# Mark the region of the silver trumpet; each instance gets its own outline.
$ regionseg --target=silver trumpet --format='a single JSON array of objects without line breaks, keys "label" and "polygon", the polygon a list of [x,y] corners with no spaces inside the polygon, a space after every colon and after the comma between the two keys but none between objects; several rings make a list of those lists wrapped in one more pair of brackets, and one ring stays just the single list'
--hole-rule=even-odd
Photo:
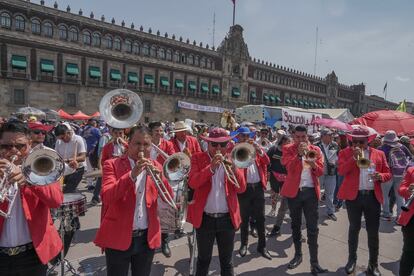
[{"label": "silver trumpet", "polygon": [[[29,185],[38,186],[46,186],[59,180],[63,175],[65,164],[61,156],[55,151],[40,144],[32,149],[23,161],[21,167],[22,174]],[[15,154],[11,159],[10,165],[6,170],[2,179],[0,182],[0,202],[9,201],[7,212],[0,211],[0,216],[7,218],[9,218],[16,198],[18,195],[18,187],[17,183],[9,183],[7,179],[10,175],[17,157]]]}]

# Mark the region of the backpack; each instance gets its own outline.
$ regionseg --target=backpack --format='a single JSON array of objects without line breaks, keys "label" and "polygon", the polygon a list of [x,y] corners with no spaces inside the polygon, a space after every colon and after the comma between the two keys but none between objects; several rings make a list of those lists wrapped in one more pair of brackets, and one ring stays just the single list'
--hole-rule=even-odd
[{"label": "backpack", "polygon": [[404,172],[406,168],[409,163],[409,161],[401,147],[395,147],[390,150],[389,157],[390,166],[393,176],[403,176]]}]

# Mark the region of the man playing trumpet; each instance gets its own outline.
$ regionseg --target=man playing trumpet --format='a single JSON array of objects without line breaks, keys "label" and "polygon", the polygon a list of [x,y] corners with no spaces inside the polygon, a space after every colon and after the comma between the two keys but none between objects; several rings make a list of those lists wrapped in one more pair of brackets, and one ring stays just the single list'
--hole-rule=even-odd
[{"label": "man playing trumpet", "polygon": [[283,147],[282,163],[286,168],[287,172],[287,176],[281,191],[282,196],[288,198],[288,205],[290,212],[293,243],[295,247],[295,255],[288,265],[289,270],[295,268],[301,264],[302,260],[301,225],[303,212],[306,222],[308,243],[310,256],[311,272],[313,275],[327,272],[327,270],[320,267],[318,260],[318,202],[320,198],[320,193],[319,178],[323,173],[323,158],[319,147],[309,144],[307,132],[307,128],[303,125],[299,125],[294,128],[293,137],[294,143]]},{"label": "man playing trumpet", "polygon": [[[162,169],[158,162],[150,159],[150,152],[152,146],[150,132],[146,127],[136,127],[131,130],[127,152],[119,158],[107,160],[103,168],[103,182],[101,194],[103,205],[103,215],[100,228],[97,233],[95,244],[105,249],[108,276],[127,276],[130,264],[132,269],[132,275],[150,275],[154,252],[161,244],[161,232],[157,209],[157,201],[159,193],[151,173],[160,176]],[[162,177],[162,183],[168,191],[171,195],[172,191],[166,179]]]},{"label": "man playing trumpet", "polygon": [[[226,151],[226,147],[231,138],[223,128],[215,128],[209,132],[209,137],[203,137],[204,140],[208,142],[208,151],[200,153],[194,154],[191,161],[191,168],[189,176],[189,186],[194,189],[194,203],[188,206],[188,212],[187,221],[192,224],[196,229],[196,235],[198,251],[196,276],[207,276],[212,254],[214,240],[216,240],[218,246],[221,271],[221,275],[234,275],[232,257],[232,253],[234,246],[235,231],[239,228],[241,221],[237,194],[245,191],[246,185],[242,170],[234,167],[231,160],[225,160]],[[227,175],[233,175],[232,180]]]},{"label": "man playing trumpet", "polygon": [[366,222],[366,228],[368,237],[369,261],[368,268],[366,272],[367,275],[381,275],[378,269],[379,239],[379,231],[381,204],[383,199],[381,184],[391,179],[390,169],[388,166],[385,155],[383,152],[367,146],[377,135],[370,135],[369,130],[361,126],[348,133],[348,139],[352,142],[352,146],[340,151],[338,161],[338,174],[345,176],[338,193],[338,198],[346,200],[346,204],[349,222],[348,241],[348,261],[345,267],[345,271],[348,275],[354,272],[356,265],[359,232],[361,228],[361,220],[363,214]]}]

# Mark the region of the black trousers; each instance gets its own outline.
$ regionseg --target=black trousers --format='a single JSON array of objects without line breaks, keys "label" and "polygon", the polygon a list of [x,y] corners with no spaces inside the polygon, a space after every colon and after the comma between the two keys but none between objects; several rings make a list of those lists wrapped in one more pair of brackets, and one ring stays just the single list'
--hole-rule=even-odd
[{"label": "black trousers", "polygon": [[204,276],[208,275],[209,267],[211,261],[214,242],[216,239],[218,248],[221,272],[221,276],[230,276],[234,275],[232,255],[234,244],[235,230],[231,220],[230,215],[220,218],[214,218],[204,214],[201,226],[196,231],[196,235],[198,251],[197,262],[196,276]]},{"label": "black trousers", "polygon": [[79,168],[73,173],[64,177],[64,182],[63,193],[75,193],[77,189],[77,187],[81,181],[84,173],[84,167],[80,168]]},{"label": "black trousers", "polygon": [[379,234],[380,216],[381,206],[375,196],[374,191],[373,191],[368,194],[361,194],[359,191],[357,198],[354,200],[347,200],[346,203],[347,212],[350,225],[349,226],[348,238],[349,260],[357,260],[357,253],[359,234],[361,227],[361,219],[363,214],[366,224],[366,229],[368,238],[369,258],[370,264],[378,264],[379,244]]},{"label": "black trousers", "polygon": [[129,267],[131,264],[131,276],[149,276],[151,272],[151,268],[155,250],[149,248],[147,240],[147,233],[139,237],[133,237],[130,246],[126,251],[122,251],[108,248],[105,250],[107,270],[107,276],[128,276]]},{"label": "black trousers", "polygon": [[35,276],[46,276],[47,270],[47,265],[42,264],[37,255],[34,248],[14,256],[9,256],[5,254],[0,253],[0,275],[5,276],[28,276],[26,275]]},{"label": "black trousers", "polygon": [[399,276],[409,276],[412,274],[414,267],[414,217],[412,217],[410,221],[407,225],[402,227],[403,239],[404,242],[403,246],[403,250],[400,262]]},{"label": "black trousers", "polygon": [[238,198],[240,207],[240,211],[242,222],[240,227],[241,237],[241,245],[248,245],[248,238],[249,218],[251,217],[258,234],[258,250],[264,249],[266,245],[265,232],[265,206],[264,191],[261,182],[252,184],[248,184],[245,192],[238,195]]},{"label": "black trousers", "polygon": [[293,241],[295,248],[295,255],[302,255],[301,229],[302,219],[302,214],[303,212],[306,221],[307,235],[307,240],[309,249],[310,257],[310,261],[311,265],[318,263],[318,235],[319,231],[318,226],[318,201],[315,190],[314,188],[303,188],[302,192],[299,189],[297,196],[294,198],[288,198],[288,205],[290,213],[291,221],[292,235]]}]

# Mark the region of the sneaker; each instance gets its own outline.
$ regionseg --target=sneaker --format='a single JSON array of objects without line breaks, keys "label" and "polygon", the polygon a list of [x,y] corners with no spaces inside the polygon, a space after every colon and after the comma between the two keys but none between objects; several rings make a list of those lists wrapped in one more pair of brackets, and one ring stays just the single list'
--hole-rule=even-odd
[{"label": "sneaker", "polygon": [[336,218],[335,214],[328,214],[327,216],[330,220],[335,221],[337,221],[337,216]]},{"label": "sneaker", "polygon": [[276,210],[275,209],[271,209],[269,213],[266,215],[269,217],[274,217],[276,214]]},{"label": "sneaker", "polygon": [[385,221],[391,221],[392,219],[392,217],[387,215],[381,215],[381,219]]}]

